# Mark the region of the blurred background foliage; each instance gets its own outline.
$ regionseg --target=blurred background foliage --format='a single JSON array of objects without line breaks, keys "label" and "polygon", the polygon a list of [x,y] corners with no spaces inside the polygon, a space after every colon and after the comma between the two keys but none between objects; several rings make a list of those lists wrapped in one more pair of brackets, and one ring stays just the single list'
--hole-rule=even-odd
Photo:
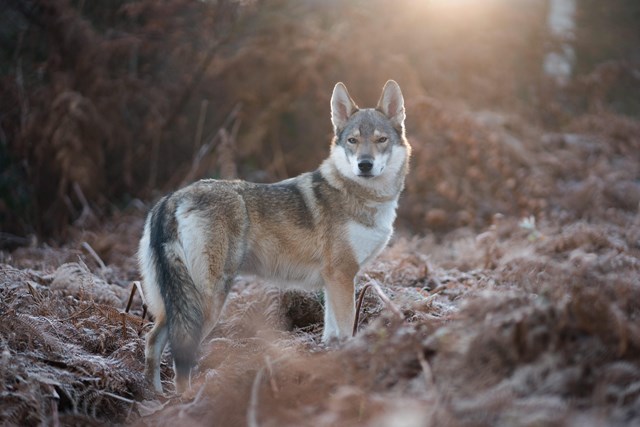
[{"label": "blurred background foliage", "polygon": [[118,0],[103,2],[79,0],[0,0],[0,223],[4,245],[19,244],[26,236],[63,237],[68,225],[89,226],[138,199],[150,200],[189,181],[205,177],[240,178],[270,183],[315,168],[327,154],[330,139],[329,100],[334,83],[343,80],[360,106],[373,106],[386,79],[398,80],[406,98],[408,135],[415,153],[399,222],[414,232],[449,230],[461,226],[485,227],[497,212],[517,215],[544,214],[560,204],[563,174],[572,166],[576,171],[570,179],[585,175],[583,163],[570,164],[547,157],[559,149],[559,160],[571,144],[548,135],[566,132],[596,132],[617,140],[602,155],[637,156],[640,107],[640,4],[634,0],[579,0],[571,40],[575,55],[572,78],[568,85],[559,85],[543,73],[543,58],[561,42],[548,31],[549,1],[539,0],[355,0],[259,0]]}]

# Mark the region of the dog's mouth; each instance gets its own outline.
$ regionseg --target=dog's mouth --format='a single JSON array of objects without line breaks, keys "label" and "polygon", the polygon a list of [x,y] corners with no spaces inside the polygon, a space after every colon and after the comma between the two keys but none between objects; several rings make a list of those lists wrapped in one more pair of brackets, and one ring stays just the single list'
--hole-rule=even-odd
[{"label": "dog's mouth", "polygon": [[357,174],[357,176],[362,178],[369,179],[374,178],[380,175],[381,175],[384,170],[384,165],[379,172],[378,174],[374,174],[371,172],[365,172],[359,171]]}]

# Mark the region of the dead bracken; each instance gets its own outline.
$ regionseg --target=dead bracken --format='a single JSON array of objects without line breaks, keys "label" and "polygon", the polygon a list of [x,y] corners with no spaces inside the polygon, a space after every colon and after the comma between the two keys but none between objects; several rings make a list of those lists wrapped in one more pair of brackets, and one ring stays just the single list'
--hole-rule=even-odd
[{"label": "dead bracken", "polygon": [[[322,310],[320,295],[281,291],[251,280],[237,280],[220,322],[204,343],[192,390],[180,400],[155,397],[143,382],[143,336],[150,323],[141,323],[142,303],[137,296],[130,314],[124,314],[128,292],[77,265],[66,289],[56,284],[70,267],[66,263],[52,273],[4,265],[0,269],[3,396],[2,419],[19,424],[58,421],[62,424],[97,424],[109,422],[172,426],[175,416],[197,425],[211,418],[230,426],[251,422],[263,425],[389,424],[408,415],[418,425],[475,425],[479,418],[482,424],[509,424],[513,421],[560,424],[592,418],[596,424],[638,422],[640,373],[640,287],[638,281],[637,223],[626,230],[607,223],[579,223],[562,229],[543,224],[537,229],[542,237],[533,242],[516,218],[505,218],[489,231],[495,234],[493,267],[486,268],[482,241],[453,233],[438,243],[429,238],[407,240],[401,237],[360,275],[360,288],[375,282],[396,308],[391,310],[372,290],[363,297],[360,331],[353,339],[336,347],[320,345]],[[166,353],[162,371],[165,390],[172,388],[170,362]],[[36,249],[44,259],[48,250],[57,259],[56,250]],[[124,297],[115,304],[112,286]],[[11,258],[12,264],[20,266],[21,258]]]},{"label": "dead bracken", "polygon": [[[640,425],[640,130],[636,62],[612,59],[599,32],[587,20],[605,19],[598,8],[579,2],[585,21],[576,26],[576,78],[560,89],[539,75],[544,51],[551,44],[544,31],[544,2],[486,1],[482,13],[434,14],[456,2],[370,2],[369,10],[353,2],[142,0],[134,2],[89,2],[28,0],[0,4],[0,63],[0,350],[0,425],[445,426],[589,426]],[[330,125],[327,110],[331,85],[341,79],[374,103],[379,85],[390,77],[401,83],[407,106],[407,134],[414,152],[391,245],[356,277],[362,302],[356,336],[346,342],[322,345],[322,294],[280,291],[252,277],[237,277],[219,323],[203,342],[191,389],[182,398],[174,397],[172,361],[166,351],[161,366],[163,397],[144,384],[144,337],[152,325],[139,292],[129,301],[133,284],[140,279],[135,255],[146,212],[155,197],[199,177],[236,177],[270,182],[312,169],[327,153]],[[640,41],[621,22],[604,22],[619,53]],[[626,0],[609,6],[622,15],[623,5],[637,6]]]}]

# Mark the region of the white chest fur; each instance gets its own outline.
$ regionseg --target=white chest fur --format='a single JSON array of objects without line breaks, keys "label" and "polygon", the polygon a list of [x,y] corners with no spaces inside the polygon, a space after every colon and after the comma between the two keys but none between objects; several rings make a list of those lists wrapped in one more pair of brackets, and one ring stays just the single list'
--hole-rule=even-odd
[{"label": "white chest fur", "polygon": [[393,232],[393,223],[396,217],[396,210],[398,202],[397,199],[386,203],[376,204],[377,211],[375,215],[374,225],[370,227],[354,221],[348,223],[347,227],[349,242],[360,267],[378,254],[385,246],[388,242]]}]

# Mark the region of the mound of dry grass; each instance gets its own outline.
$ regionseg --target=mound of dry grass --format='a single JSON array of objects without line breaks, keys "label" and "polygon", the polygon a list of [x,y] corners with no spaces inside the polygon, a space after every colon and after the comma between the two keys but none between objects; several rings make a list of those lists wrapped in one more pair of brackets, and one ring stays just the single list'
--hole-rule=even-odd
[{"label": "mound of dry grass", "polygon": [[[539,224],[503,216],[482,233],[460,228],[444,237],[400,238],[361,274],[358,287],[375,282],[391,300],[391,307],[370,290],[365,296],[358,336],[342,344],[321,345],[322,295],[282,291],[253,280],[237,279],[220,322],[203,344],[191,391],[180,399],[155,396],[142,381],[143,334],[149,326],[140,319],[140,301],[134,303],[134,315],[121,315],[123,305],[112,297],[127,292],[102,277],[98,265],[91,274],[82,264],[66,264],[47,274],[33,270],[2,266],[3,353],[2,366],[6,399],[1,408],[3,419],[13,423],[59,421],[64,424],[118,422],[142,425],[173,425],[178,421],[192,425],[381,425],[628,425],[638,421],[640,398],[640,329],[636,323],[639,315],[640,224],[636,218],[623,227],[611,222],[578,220],[562,227],[546,220]],[[165,391],[173,390],[169,354],[162,362],[162,378]],[[131,274],[114,267],[112,274],[122,277]],[[81,256],[89,264],[91,255]]]},{"label": "mound of dry grass", "polygon": [[20,425],[47,423],[70,425],[125,422],[129,415],[132,401],[142,399],[149,394],[141,372],[144,353],[143,324],[138,316],[123,313],[110,287],[77,265],[64,264],[54,275],[44,275],[32,270],[21,270],[2,264],[0,268],[0,284],[2,321],[0,327],[2,354],[1,370],[3,398],[0,413],[3,423]]}]

